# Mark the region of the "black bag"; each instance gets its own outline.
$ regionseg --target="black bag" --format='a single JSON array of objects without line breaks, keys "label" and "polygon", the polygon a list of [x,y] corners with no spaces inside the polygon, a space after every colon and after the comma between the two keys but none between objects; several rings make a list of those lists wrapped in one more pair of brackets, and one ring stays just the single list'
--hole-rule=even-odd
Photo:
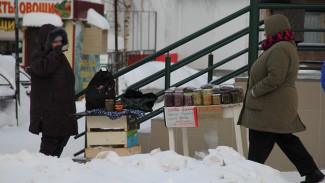
[{"label": "black bag", "polygon": [[152,108],[155,102],[158,98],[154,93],[148,93],[144,94],[140,91],[138,91],[131,89],[127,89],[125,95],[121,97],[122,103],[123,101],[123,108],[126,109],[130,109],[141,110],[145,112],[151,112],[152,110]]},{"label": "black bag", "polygon": [[[107,68],[103,67],[97,72],[89,83],[86,89],[86,110],[89,110],[101,108],[105,108],[105,99],[114,99],[115,97],[115,82],[113,78],[112,74]],[[106,70],[103,69],[105,68]]]}]

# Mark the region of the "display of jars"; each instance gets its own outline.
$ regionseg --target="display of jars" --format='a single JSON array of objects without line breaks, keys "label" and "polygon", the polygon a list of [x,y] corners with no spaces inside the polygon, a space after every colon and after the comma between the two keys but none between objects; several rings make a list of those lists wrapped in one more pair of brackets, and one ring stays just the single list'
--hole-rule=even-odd
[{"label": "display of jars", "polygon": [[212,103],[212,89],[203,89],[202,93],[203,105],[211,105]]},{"label": "display of jars", "polygon": [[164,103],[165,107],[173,107],[174,105],[174,97],[173,92],[168,90],[169,91],[165,91],[164,99]]},{"label": "display of jars", "polygon": [[178,91],[176,90],[173,95],[174,97],[174,106],[177,107],[184,106],[184,96],[183,91],[178,90]]},{"label": "display of jars", "polygon": [[195,89],[193,95],[193,105],[197,106],[202,105],[202,89]]},{"label": "display of jars", "polygon": [[193,93],[184,93],[184,106],[193,106]]},{"label": "display of jars", "polygon": [[244,97],[243,90],[241,86],[223,85],[220,86],[209,84],[203,85],[205,89],[202,89],[202,85],[200,88],[188,87],[177,87],[171,88],[165,91],[164,99],[164,103],[165,107],[176,107],[189,106],[212,105],[228,104],[235,103],[241,103]]}]

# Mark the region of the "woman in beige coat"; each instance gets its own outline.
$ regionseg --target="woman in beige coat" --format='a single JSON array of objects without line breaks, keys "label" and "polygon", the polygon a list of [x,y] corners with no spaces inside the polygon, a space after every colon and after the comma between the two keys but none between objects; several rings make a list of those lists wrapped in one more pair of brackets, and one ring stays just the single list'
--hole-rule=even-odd
[{"label": "woman in beige coat", "polygon": [[325,176],[320,172],[313,159],[307,151],[297,136],[292,133],[304,131],[306,129],[304,125],[301,121],[297,112],[298,99],[295,84],[299,67],[299,60],[293,34],[290,27],[288,20],[285,16],[277,14],[265,19],[265,32],[267,39],[261,44],[264,51],[251,67],[247,90],[244,105],[239,118],[238,124],[243,126],[249,128],[249,148],[248,159],[257,162],[264,164],[276,143],[296,167],[301,175],[306,177],[306,183],[315,183],[321,181]]}]

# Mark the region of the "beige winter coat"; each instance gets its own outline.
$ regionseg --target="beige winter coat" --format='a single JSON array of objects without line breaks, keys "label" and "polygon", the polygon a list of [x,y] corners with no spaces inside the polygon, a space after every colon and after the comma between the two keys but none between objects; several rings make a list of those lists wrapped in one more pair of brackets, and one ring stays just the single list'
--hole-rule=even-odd
[{"label": "beige winter coat", "polygon": [[[280,41],[262,53],[262,54],[254,63],[251,68],[248,87],[243,109],[239,118],[238,124],[254,130],[278,133],[292,133],[306,130],[297,113],[298,99],[295,84],[299,67],[299,60],[296,47],[294,41]],[[265,28],[267,36],[275,34],[291,28],[290,27],[287,18],[281,15],[274,15],[265,19]]]}]

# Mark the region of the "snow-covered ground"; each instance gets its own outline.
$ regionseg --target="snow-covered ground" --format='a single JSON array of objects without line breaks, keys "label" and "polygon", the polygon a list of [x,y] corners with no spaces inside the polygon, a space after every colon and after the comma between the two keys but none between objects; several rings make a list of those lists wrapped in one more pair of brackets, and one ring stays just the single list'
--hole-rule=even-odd
[{"label": "snow-covered ground", "polygon": [[[22,101],[18,111],[21,113],[18,126],[14,123],[9,121],[13,117],[2,116],[1,121],[8,121],[0,123],[0,183],[49,183],[53,182],[68,183],[86,183],[90,182],[103,183],[127,183],[131,182],[152,183],[178,183],[182,182],[193,183],[203,182],[218,183],[224,183],[228,182],[237,183],[273,183],[298,182],[302,180],[297,172],[280,172],[270,167],[256,163],[247,160],[231,148],[224,146],[220,146],[215,149],[210,149],[209,154],[201,159],[195,159],[177,154],[172,151],[161,151],[157,149],[152,150],[151,153],[121,157],[113,152],[105,152],[101,154],[95,159],[90,162],[83,164],[72,161],[73,154],[84,148],[84,136],[75,140],[72,136],[64,150],[61,158],[51,157],[38,153],[41,136],[34,135],[28,132],[29,118],[28,113],[29,105],[27,96],[23,96],[24,92],[22,92]],[[139,68],[139,72],[133,72],[124,76],[119,78],[120,86],[126,87],[135,82],[133,78],[137,77],[137,80],[145,77],[149,74],[164,67],[164,63],[155,62],[151,62]],[[171,84],[176,82],[195,73],[195,69],[185,68],[173,74]],[[190,83],[185,86],[199,86],[207,82],[206,75]],[[154,89],[163,87],[163,78],[149,86],[144,87],[144,89]],[[85,100],[76,102],[78,113],[85,110]],[[85,130],[85,120],[82,118],[78,120],[79,128],[79,133]],[[150,121],[142,123],[140,132],[150,130]],[[14,111],[11,107],[11,116],[14,116]],[[155,108],[159,107],[163,104],[156,104]],[[1,108],[0,113],[6,109]],[[228,84],[234,81],[227,81]]]}]

